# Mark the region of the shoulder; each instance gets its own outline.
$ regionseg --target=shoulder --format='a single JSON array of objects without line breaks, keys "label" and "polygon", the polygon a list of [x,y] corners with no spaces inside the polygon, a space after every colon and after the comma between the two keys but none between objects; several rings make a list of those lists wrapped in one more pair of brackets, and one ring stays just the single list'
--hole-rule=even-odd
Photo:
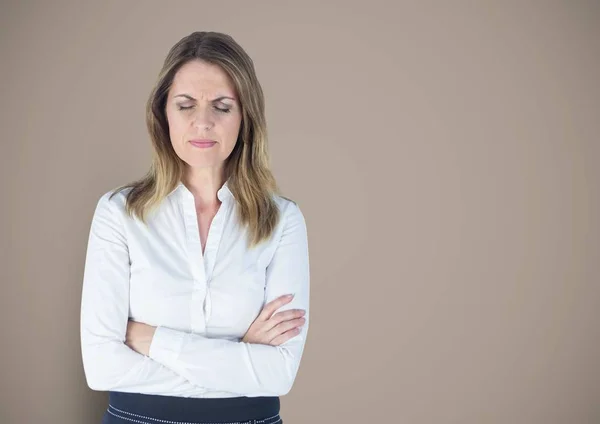
[{"label": "shoulder", "polygon": [[289,198],[279,194],[274,194],[272,197],[278,208],[282,213],[282,214],[286,214],[291,212],[295,209],[300,209],[297,202]]},{"label": "shoulder", "polygon": [[298,202],[284,196],[280,195],[274,195],[273,197],[275,202],[280,210],[281,216],[280,222],[282,226],[291,225],[289,224],[299,223],[305,226],[305,218],[303,213]]},{"label": "shoulder", "polygon": [[125,187],[119,186],[104,192],[96,199],[96,209],[95,214],[100,215],[108,214],[109,213],[113,215],[117,214],[124,215],[126,208],[127,196],[132,189],[132,187]]}]

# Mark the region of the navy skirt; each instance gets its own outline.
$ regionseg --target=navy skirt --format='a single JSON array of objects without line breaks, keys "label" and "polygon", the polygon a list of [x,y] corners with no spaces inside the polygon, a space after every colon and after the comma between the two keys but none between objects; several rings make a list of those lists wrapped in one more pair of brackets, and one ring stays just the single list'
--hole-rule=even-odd
[{"label": "navy skirt", "polygon": [[280,416],[280,397],[243,397],[221,398],[191,398],[110,391],[109,396],[109,405],[102,419],[101,424],[204,424],[208,423],[231,424],[284,424]]}]

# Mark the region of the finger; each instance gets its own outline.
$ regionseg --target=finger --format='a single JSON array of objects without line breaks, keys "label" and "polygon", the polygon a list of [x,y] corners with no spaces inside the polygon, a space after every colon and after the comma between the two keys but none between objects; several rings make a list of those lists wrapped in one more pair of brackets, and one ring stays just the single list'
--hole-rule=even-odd
[{"label": "finger", "polygon": [[291,309],[289,310],[281,311],[274,314],[270,319],[270,320],[278,322],[283,322],[281,321],[289,320],[302,317],[305,315],[305,310],[301,309]]},{"label": "finger", "polygon": [[300,329],[298,328],[294,328],[274,338],[269,344],[278,346],[279,345],[284,343],[290,339],[296,336],[300,333]]},{"label": "finger", "polygon": [[268,339],[272,339],[281,334],[287,331],[300,326],[305,323],[305,318],[292,319],[294,320],[285,321],[277,325],[267,333]]},{"label": "finger", "polygon": [[262,329],[265,332],[269,331],[281,322],[291,320],[295,318],[299,318],[305,315],[305,311],[301,309],[293,309],[291,310],[277,312],[264,322]]},{"label": "finger", "polygon": [[290,321],[296,318],[302,318],[306,312],[302,309],[291,309],[286,311],[278,312],[266,321],[263,327],[264,331],[270,331],[274,327],[279,324],[285,321]]},{"label": "finger", "polygon": [[279,308],[292,300],[293,296],[285,295],[281,296],[266,304],[263,309],[259,315],[259,318],[266,321],[266,320],[270,319],[274,312]]}]

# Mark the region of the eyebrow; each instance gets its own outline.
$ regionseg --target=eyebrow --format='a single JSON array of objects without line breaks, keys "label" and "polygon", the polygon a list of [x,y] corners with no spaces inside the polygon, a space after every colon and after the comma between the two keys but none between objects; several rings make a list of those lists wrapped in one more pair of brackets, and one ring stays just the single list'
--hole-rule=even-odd
[{"label": "eyebrow", "polygon": [[[196,101],[196,99],[188,94],[184,94],[179,94],[173,97],[182,97],[186,98],[190,100]],[[217,98],[212,101],[218,101],[224,99],[230,99],[235,101],[236,100],[234,97],[226,96],[221,96]]]}]

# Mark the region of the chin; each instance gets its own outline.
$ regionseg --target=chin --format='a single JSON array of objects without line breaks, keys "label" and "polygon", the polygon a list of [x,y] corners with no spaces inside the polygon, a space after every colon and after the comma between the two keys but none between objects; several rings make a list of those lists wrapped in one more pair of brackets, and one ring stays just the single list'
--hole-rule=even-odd
[{"label": "chin", "polygon": [[184,160],[190,167],[197,168],[211,168],[218,167],[222,166],[224,162],[219,160],[204,160],[201,158],[194,158],[192,159]]}]

